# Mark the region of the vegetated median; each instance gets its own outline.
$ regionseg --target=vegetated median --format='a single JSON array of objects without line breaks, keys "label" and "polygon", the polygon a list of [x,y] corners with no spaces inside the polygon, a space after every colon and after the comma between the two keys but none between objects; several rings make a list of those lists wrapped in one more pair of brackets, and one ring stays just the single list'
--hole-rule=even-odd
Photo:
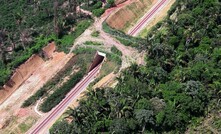
[{"label": "vegetated median", "polygon": [[42,112],[48,112],[63,100],[68,92],[82,79],[85,73],[85,70],[87,69],[81,69],[80,71],[75,74],[72,75],[70,79],[66,82],[59,88],[47,98],[46,97],[45,101],[41,104],[40,109]]}]

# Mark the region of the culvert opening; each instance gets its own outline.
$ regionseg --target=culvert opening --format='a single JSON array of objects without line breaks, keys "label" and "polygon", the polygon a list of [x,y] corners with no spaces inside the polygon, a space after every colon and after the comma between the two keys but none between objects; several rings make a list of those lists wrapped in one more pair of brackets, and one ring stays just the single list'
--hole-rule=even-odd
[{"label": "culvert opening", "polygon": [[89,66],[88,72],[89,72],[102,63],[106,57],[106,54],[101,52],[97,51],[95,55],[94,59],[90,67]]}]

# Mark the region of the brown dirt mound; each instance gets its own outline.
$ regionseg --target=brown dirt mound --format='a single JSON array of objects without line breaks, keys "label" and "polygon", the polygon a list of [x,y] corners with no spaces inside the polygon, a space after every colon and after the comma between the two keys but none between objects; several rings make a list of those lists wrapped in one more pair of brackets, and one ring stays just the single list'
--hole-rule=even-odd
[{"label": "brown dirt mound", "polygon": [[135,0],[135,1],[128,5],[120,9],[110,16],[107,20],[108,25],[118,30],[124,31],[132,22],[136,21],[136,17],[137,19],[145,10],[148,6],[152,5],[155,0]]},{"label": "brown dirt mound", "polygon": [[45,47],[42,49],[44,54],[46,58],[52,58],[53,56],[54,51],[55,53],[56,47],[54,42],[53,42],[51,43],[50,43]]},{"label": "brown dirt mound", "polygon": [[[14,72],[14,73],[10,79],[3,87],[4,88],[0,90],[0,104],[1,104],[17,89],[34,73],[37,69],[45,63],[45,62],[39,55],[35,54],[34,54],[24,63],[17,68]],[[47,46],[42,49],[44,54],[46,58],[54,58],[63,57],[66,55],[63,53],[59,53],[55,52],[56,48],[56,46],[54,42],[50,43]]]}]

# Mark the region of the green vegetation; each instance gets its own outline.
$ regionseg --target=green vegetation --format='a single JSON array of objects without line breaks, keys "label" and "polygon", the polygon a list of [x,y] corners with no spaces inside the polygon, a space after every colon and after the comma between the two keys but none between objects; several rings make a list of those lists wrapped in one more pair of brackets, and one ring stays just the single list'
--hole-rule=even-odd
[{"label": "green vegetation", "polygon": [[[115,133],[119,134],[126,133],[185,133],[188,129],[189,125],[193,126],[197,125],[201,118],[205,117],[208,113],[219,112],[221,108],[220,102],[221,82],[221,55],[220,32],[221,34],[220,3],[216,0],[207,0],[203,1],[197,0],[195,1],[176,1],[174,5],[169,12],[167,19],[154,27],[147,37],[144,48],[148,51],[146,60],[147,64],[144,66],[133,65],[124,71],[118,79],[119,83],[114,89],[110,88],[91,90],[87,93],[86,97],[80,101],[80,106],[68,112],[74,119],[70,124],[63,120],[55,124],[50,131],[52,133]],[[220,122],[215,119],[213,124],[215,128],[220,126]],[[176,19],[169,18],[176,10],[177,14]],[[112,35],[121,35],[121,33],[110,31]],[[199,132],[204,133],[209,132],[207,129]]]},{"label": "green vegetation", "polygon": [[24,123],[22,123],[18,126],[23,134],[24,133],[29,129],[29,126]]},{"label": "green vegetation", "polygon": [[115,54],[119,55],[117,56],[122,56],[122,52],[118,50],[114,45],[112,48],[111,46],[111,51]]},{"label": "green vegetation", "polygon": [[138,47],[139,43],[138,45],[137,43],[130,40],[118,37],[115,38],[121,42],[119,43],[121,43],[126,46],[137,47]]},{"label": "green vegetation", "polygon": [[83,44],[87,45],[91,45],[98,46],[103,45],[101,43],[97,42],[89,41],[87,41]]},{"label": "green vegetation", "polygon": [[101,8],[99,9],[95,9],[91,12],[97,17],[98,17],[102,15],[105,11],[105,9]]},{"label": "green vegetation", "polygon": [[106,22],[103,22],[103,30],[107,33],[108,33],[113,36],[123,44],[127,46],[129,46],[137,48],[138,50],[142,50],[148,48],[146,47],[148,46],[142,45],[146,43],[146,40],[141,38],[134,37],[127,35],[124,33],[120,31],[116,31],[118,30],[112,28],[109,26],[108,25]]},{"label": "green vegetation", "polygon": [[72,77],[59,88],[54,92],[46,98],[46,100],[41,104],[40,109],[43,112],[48,112],[58,104],[63,100],[61,99],[64,99],[67,93],[82,79],[86,69],[82,69],[82,70],[76,73],[69,77]]},{"label": "green vegetation", "polygon": [[70,48],[73,44],[74,40],[78,37],[90,26],[93,21],[90,19],[86,19],[81,21],[76,25],[76,26],[74,31],[70,34],[69,35],[65,35],[63,38],[59,40],[59,44],[60,44],[58,47],[60,51],[64,51],[64,52],[68,53]]},{"label": "green vegetation", "polygon": [[[74,40],[90,25],[91,21],[89,16],[76,12],[76,7],[84,2],[77,0],[70,0],[68,6],[64,6],[67,0],[60,0],[50,1],[40,0],[36,1],[12,0],[9,1],[3,0],[0,5],[0,14],[1,18],[0,25],[0,89],[7,80],[8,80],[14,69],[27,60],[32,54],[37,53],[41,51],[42,47],[46,45],[51,41],[56,41],[57,44],[59,44],[59,50],[64,50],[67,52]],[[78,27],[72,32],[73,27]]]},{"label": "green vegetation", "polygon": [[94,37],[98,37],[100,33],[99,31],[94,31],[91,35]]},{"label": "green vegetation", "polygon": [[84,4],[80,7],[82,8],[89,11],[93,13],[93,15],[97,16],[95,17],[100,17],[105,11],[107,9],[111,7],[115,6],[114,1],[115,0],[107,0],[107,2],[104,7],[102,7],[102,3],[101,0],[93,0],[89,1],[86,1],[88,2]]},{"label": "green vegetation", "polygon": [[33,95],[23,102],[22,107],[27,107],[31,105],[33,105],[40,99],[48,95],[49,92],[57,89],[57,85],[61,83],[65,77],[69,75],[73,70],[73,66],[75,61],[75,57],[74,57],[64,66],[65,67],[61,69],[63,70],[61,70],[49,81]]}]

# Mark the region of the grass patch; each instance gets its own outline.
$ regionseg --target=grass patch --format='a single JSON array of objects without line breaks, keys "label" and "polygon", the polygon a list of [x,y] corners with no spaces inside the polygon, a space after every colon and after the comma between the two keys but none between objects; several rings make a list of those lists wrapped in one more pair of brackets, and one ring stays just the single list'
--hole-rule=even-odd
[{"label": "grass patch", "polygon": [[90,41],[87,41],[83,44],[88,45],[92,45],[97,46],[104,45],[102,43]]},{"label": "grass patch", "polygon": [[27,119],[20,124],[19,125],[18,127],[21,132],[23,133],[27,132],[36,121],[36,118],[34,117],[28,117]]},{"label": "grass patch", "polygon": [[117,56],[122,56],[122,52],[118,50],[114,45],[112,48],[111,46],[111,51],[115,54],[119,55]]},{"label": "grass patch", "polygon": [[29,128],[29,126],[27,124],[23,123],[22,122],[19,126],[20,131],[23,133],[25,133]]},{"label": "grass patch", "polygon": [[59,40],[58,50],[63,51],[67,53],[68,53],[70,48],[77,37],[78,37],[92,24],[93,20],[91,19],[86,19],[84,20],[83,20],[78,23],[77,24],[75,29],[71,34],[63,36],[62,39]]},{"label": "grass patch", "polygon": [[101,34],[100,33],[99,31],[96,31],[92,32],[91,36],[96,37],[97,37]]},{"label": "grass patch", "polygon": [[138,36],[142,38],[143,38],[147,37],[149,30],[145,28],[146,29],[144,29],[140,32]]},{"label": "grass patch", "polygon": [[212,119],[212,126],[216,129],[218,130],[216,131],[221,131],[221,117],[220,119],[217,115],[217,117],[214,117],[213,121]]},{"label": "grass patch", "polygon": [[126,46],[128,46],[135,47],[135,48],[139,47],[139,43],[138,45],[137,43],[130,40],[118,37],[115,38],[120,41],[120,42]]},{"label": "grass patch", "polygon": [[103,22],[102,27],[105,32],[108,33],[113,36],[117,39],[123,44],[127,46],[135,47],[136,48],[141,51],[142,50],[144,50],[147,46],[142,45],[146,43],[146,40],[141,38],[134,37],[127,35],[124,33],[120,31],[116,31],[118,30],[112,28],[105,22]]}]

